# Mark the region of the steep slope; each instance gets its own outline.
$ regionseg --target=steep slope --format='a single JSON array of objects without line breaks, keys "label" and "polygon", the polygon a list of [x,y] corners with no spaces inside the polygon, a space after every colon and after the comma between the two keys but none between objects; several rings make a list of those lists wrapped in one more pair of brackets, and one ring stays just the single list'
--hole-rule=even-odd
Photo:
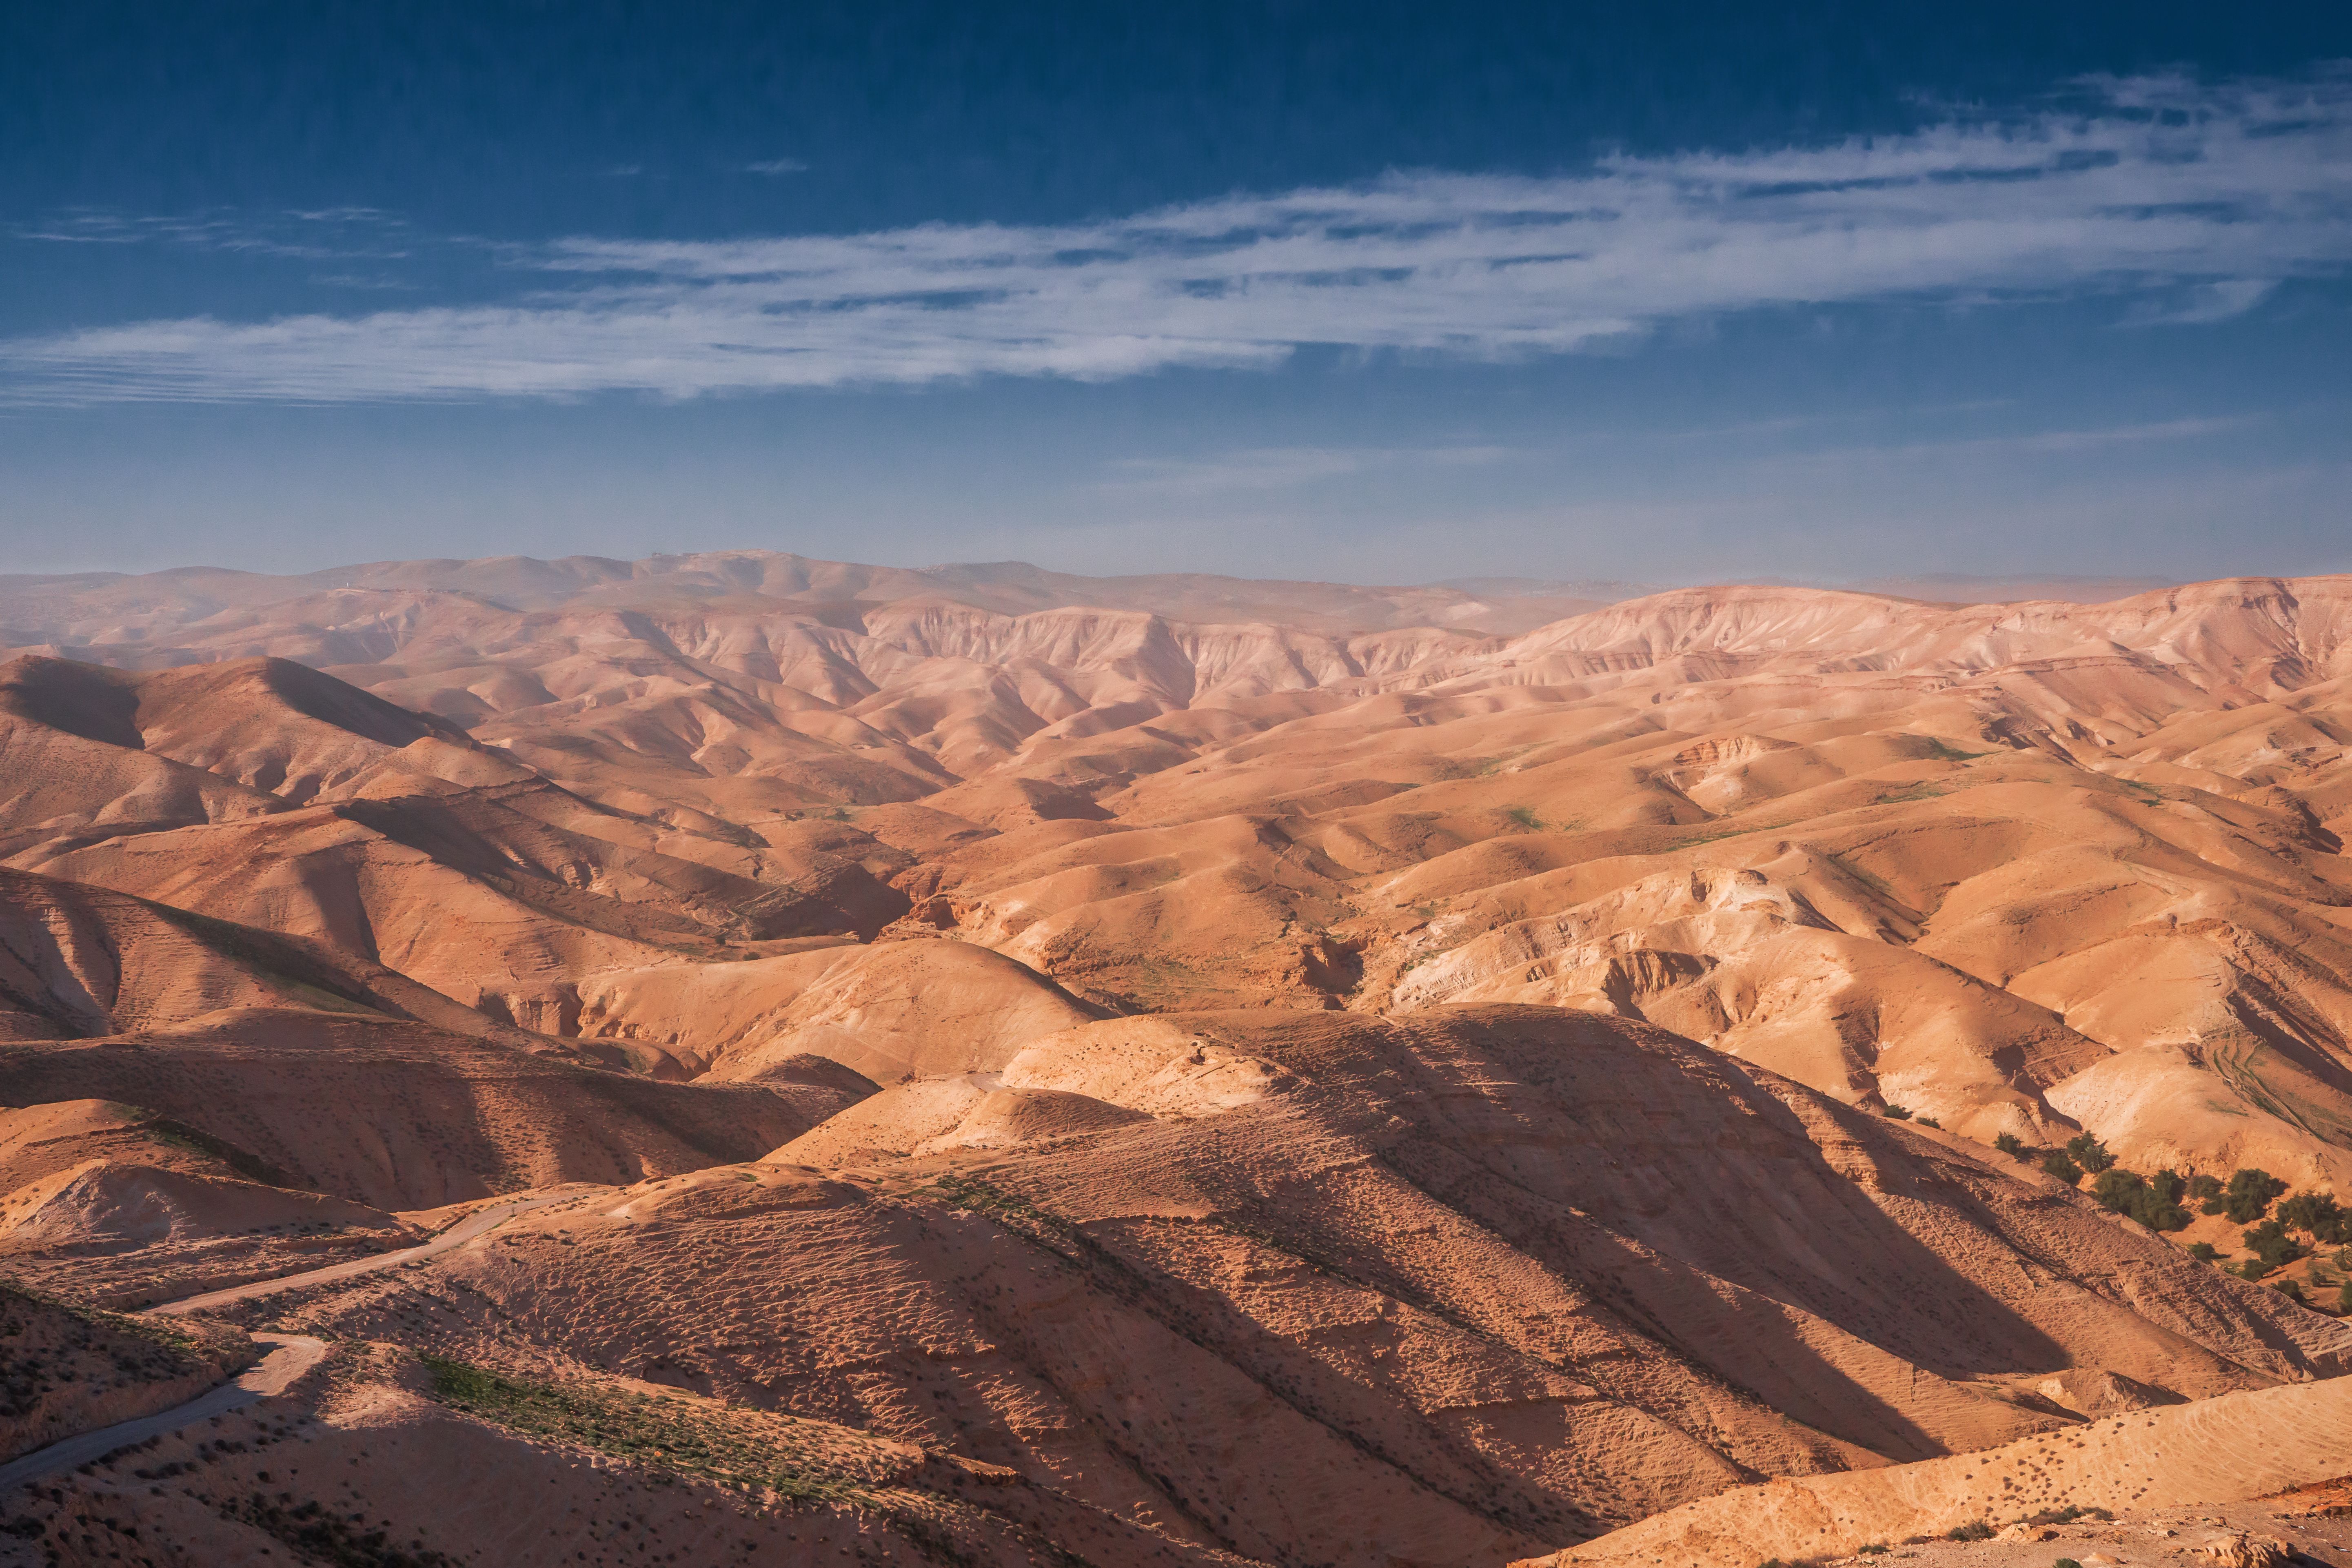
[{"label": "steep slope", "polygon": [[0,1462],[77,1433],[169,1407],[223,1381],[256,1358],[244,1334],[212,1324],[159,1324],[89,1310],[0,1283]]},{"label": "steep slope", "polygon": [[[564,1366],[634,1376],[961,1452],[1180,1538],[1276,1562],[1486,1562],[1585,1536],[1761,1475],[1820,1473],[1996,1444],[2078,1419],[2035,1389],[2076,1370],[2192,1398],[2335,1370],[2347,1348],[2335,1324],[2205,1268],[2053,1185],[2018,1181],[1935,1141],[1635,1023],[1549,1008],[1438,1009],[1379,1022],[1336,1014],[1231,1013],[1092,1023],[1032,1047],[991,1082],[933,1079],[889,1089],[754,1163],[656,1182],[516,1221],[507,1243],[446,1256],[430,1273],[320,1295],[286,1321],[338,1334],[395,1335],[425,1295],[493,1305],[498,1343],[541,1345]],[[484,1328],[435,1317],[451,1353],[489,1354]],[[1189,1093],[1196,1116],[1169,1118],[1137,1108]]]},{"label": "steep slope", "polygon": [[1684,1563],[1710,1568],[1746,1568],[1759,1553],[1842,1555],[1868,1545],[2060,1510],[2183,1510],[2259,1498],[2338,1478],[2352,1449],[2352,1381],[2337,1381],[2242,1393],[2183,1406],[2106,1417],[2076,1432],[2030,1438],[1987,1452],[1853,1475],[1784,1480],[1730,1491],[1516,1568],[1569,1568],[1574,1564]]},{"label": "steep slope", "polygon": [[871,1092],[871,1086],[846,1068],[814,1058],[781,1064],[755,1085],[664,1083],[398,1020],[281,1009],[229,1009],[170,1028],[87,1041],[0,1045],[0,1088],[20,1105],[94,1099],[141,1105],[262,1163],[278,1184],[328,1194],[389,1210],[420,1208],[568,1181],[627,1181],[753,1156]]}]

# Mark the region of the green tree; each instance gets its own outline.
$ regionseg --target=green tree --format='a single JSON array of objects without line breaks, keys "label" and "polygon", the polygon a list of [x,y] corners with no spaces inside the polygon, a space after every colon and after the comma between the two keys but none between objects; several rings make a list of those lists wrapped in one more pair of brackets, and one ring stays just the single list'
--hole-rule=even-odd
[{"label": "green tree", "polygon": [[2144,1200],[2147,1193],[2147,1183],[2137,1173],[2120,1167],[2111,1167],[2097,1173],[2091,1187],[2092,1195],[2103,1206],[2116,1213],[2129,1213],[2137,1202]]},{"label": "green tree", "polygon": [[2084,1173],[2082,1168],[2063,1150],[2050,1150],[2042,1156],[2042,1168],[2046,1173],[2069,1185],[2078,1185]]},{"label": "green tree", "polygon": [[2308,1232],[2316,1243],[2340,1245],[2352,1239],[2352,1216],[2347,1213],[2330,1193],[2301,1193],[2280,1201],[2275,1213],[2279,1221],[2289,1227]]},{"label": "green tree", "polygon": [[2303,1256],[2304,1249],[2294,1242],[2281,1221],[2275,1217],[2243,1231],[2244,1245],[2270,1268],[2283,1267]]},{"label": "green tree", "polygon": [[2223,1211],[2233,1223],[2244,1225],[2260,1219],[2274,1199],[2287,1190],[2285,1183],[2257,1168],[2242,1168],[2233,1173],[2222,1194]]},{"label": "green tree", "polygon": [[2084,1131],[2068,1142],[2064,1149],[2070,1158],[2085,1171],[2095,1173],[2105,1171],[2116,1164],[2115,1158],[2094,1134]]},{"label": "green tree", "polygon": [[2000,1152],[2014,1159],[2021,1159],[2026,1152],[2026,1146],[2014,1134],[2004,1131],[1997,1134],[1993,1146]]},{"label": "green tree", "polygon": [[2152,1230],[2173,1231],[2184,1228],[2190,1222],[2188,1211],[2174,1201],[2183,1185],[2176,1173],[2162,1170],[2153,1178],[2146,1178],[2117,1165],[2098,1173],[2092,1188],[2093,1196],[2105,1208],[2126,1215]]}]

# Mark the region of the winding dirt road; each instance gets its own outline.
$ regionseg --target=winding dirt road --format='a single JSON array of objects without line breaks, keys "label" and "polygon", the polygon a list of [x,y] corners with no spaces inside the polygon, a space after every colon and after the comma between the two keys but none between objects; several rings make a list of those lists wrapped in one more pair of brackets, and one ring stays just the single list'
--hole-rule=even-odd
[{"label": "winding dirt road", "polygon": [[466,1245],[519,1214],[581,1196],[577,1191],[558,1190],[484,1207],[418,1246],[295,1274],[255,1281],[148,1308],[147,1315],[170,1315],[201,1311],[297,1289],[365,1275],[433,1257]]},{"label": "winding dirt road", "polygon": [[[170,1409],[63,1439],[0,1466],[0,1491],[66,1472],[155,1436],[244,1407],[281,1392],[322,1360],[330,1347],[312,1336],[257,1332],[251,1338],[275,1347],[261,1361],[236,1378]],[[299,1273],[256,1281],[152,1307],[144,1315],[179,1315],[395,1268],[464,1247],[520,1214],[578,1197],[580,1192],[559,1190],[486,1206],[416,1247]]]}]

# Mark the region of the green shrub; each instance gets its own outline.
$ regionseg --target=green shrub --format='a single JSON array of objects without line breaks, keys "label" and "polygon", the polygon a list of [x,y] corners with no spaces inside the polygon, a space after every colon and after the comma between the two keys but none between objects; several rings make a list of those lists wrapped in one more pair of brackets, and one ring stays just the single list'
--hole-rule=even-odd
[{"label": "green shrub", "polygon": [[1879,1113],[1884,1117],[1894,1120],[1906,1121],[1911,1119],[1912,1113],[1907,1108],[1890,1102],[1884,1102],[1879,1109]]},{"label": "green shrub", "polygon": [[2277,1218],[2273,1218],[2242,1232],[2245,1247],[2271,1268],[2282,1267],[2303,1256],[2304,1249],[2295,1243]]},{"label": "green shrub", "polygon": [[2282,1293],[2298,1304],[2307,1304],[2300,1281],[2291,1279],[2283,1279],[2273,1281],[2271,1288]]},{"label": "green shrub", "polygon": [[2112,1167],[2096,1174],[2091,1189],[2092,1194],[2102,1206],[2117,1213],[2128,1213],[2135,1200],[2145,1197],[2147,1188],[2146,1181],[2137,1173],[2120,1167]]},{"label": "green shrub", "polygon": [[2242,1168],[2233,1173],[2222,1194],[2223,1211],[2233,1223],[2243,1225],[2260,1219],[2274,1199],[2286,1191],[2286,1184],[2257,1168]]},{"label": "green shrub", "polygon": [[2014,1159],[2022,1159],[2026,1152],[2026,1146],[2013,1134],[2004,1131],[1997,1134],[1993,1145],[1999,1152]]},{"label": "green shrub", "polygon": [[544,1384],[520,1379],[464,1363],[425,1355],[420,1359],[432,1376],[434,1395],[440,1403],[530,1437],[572,1443],[671,1475],[698,1476],[737,1489],[762,1486],[798,1500],[835,1500],[863,1496],[861,1489],[890,1473],[873,1463],[879,1455],[832,1454],[803,1439],[803,1424],[796,1419],[659,1396],[634,1395],[594,1385]]},{"label": "green shrub", "polygon": [[2186,1249],[2189,1256],[2204,1262],[2210,1263],[2216,1261],[2220,1256],[2218,1250],[2210,1243],[2200,1241],[2189,1246]]},{"label": "green shrub", "polygon": [[2056,1560],[2053,1568],[2082,1568],[2081,1564],[2077,1560],[2063,1557]]},{"label": "green shrub", "polygon": [[2272,1266],[2259,1258],[2247,1260],[2235,1270],[2241,1278],[2250,1281],[2258,1281],[2272,1271]]},{"label": "green shrub", "polygon": [[2063,1150],[2052,1150],[2043,1154],[2041,1166],[2044,1173],[2069,1185],[2078,1185],[2084,1174],[2082,1168]]},{"label": "green shrub", "polygon": [[2188,1212],[2175,1201],[2181,1185],[2179,1176],[2168,1171],[2158,1172],[2157,1179],[2146,1179],[2121,1166],[2112,1166],[2097,1173],[2091,1191],[2096,1201],[2113,1212],[2125,1214],[2151,1229],[2167,1232],[2184,1228],[2190,1222]]},{"label": "green shrub", "polygon": [[2352,1240],[2352,1214],[2347,1214],[2332,1194],[2324,1193],[2301,1193],[2279,1202],[2275,1215],[2283,1225],[2309,1233],[2316,1243],[2340,1245]]},{"label": "green shrub", "polygon": [[1948,1532],[1947,1539],[1958,1542],[1975,1542],[1991,1539],[1996,1532],[1992,1525],[1981,1520],[1957,1526]]},{"label": "green shrub", "polygon": [[2105,1171],[2116,1164],[2115,1158],[2094,1134],[2085,1131],[2070,1140],[2065,1146],[2066,1154],[2085,1171],[2095,1173]]},{"label": "green shrub", "polygon": [[2348,1281],[2339,1289],[2336,1303],[2336,1310],[2340,1313],[2352,1313],[2352,1281]]},{"label": "green shrub", "polygon": [[1924,1115],[1918,1115],[1915,1119],[1917,1125],[1941,1130],[1941,1124],[1939,1120],[1934,1117]]}]

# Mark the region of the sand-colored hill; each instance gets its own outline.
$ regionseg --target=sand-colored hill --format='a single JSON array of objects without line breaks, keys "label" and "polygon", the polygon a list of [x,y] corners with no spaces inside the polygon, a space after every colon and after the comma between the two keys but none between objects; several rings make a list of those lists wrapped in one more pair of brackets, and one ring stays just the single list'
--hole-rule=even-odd
[{"label": "sand-colored hill", "polygon": [[[0,803],[0,1250],[9,1269],[97,1300],[133,1301],[363,1255],[489,1195],[573,1183],[596,1194],[394,1275],[239,1308],[605,1389],[632,1377],[1016,1472],[1026,1530],[1126,1560],[1486,1563],[1540,1554],[1771,1478],[1895,1473],[2128,1413],[2189,1411],[2345,1371],[2341,1322],[2187,1255],[2191,1239],[2244,1257],[2235,1221],[2157,1237],[1990,1144],[2095,1138],[2135,1172],[2270,1170],[2301,1194],[2352,1187],[2352,581],[2256,579],[1969,604],[1961,593],[1464,583],[1408,591],[1185,577],[1087,581],[1010,564],[907,571],[737,552],[660,559],[387,563],[291,579],[213,572],[1,581]],[[571,1487],[544,1443],[463,1427],[489,1464]],[[458,1421],[419,1387],[367,1374],[400,1420]],[[886,1556],[919,1539],[845,1504]],[[1028,1536],[973,1523],[978,1561]],[[656,1554],[701,1549],[679,1513]],[[2315,1258],[2285,1270],[2328,1307]]]},{"label": "sand-colored hill", "polygon": [[882,1083],[913,1073],[999,1066],[1029,1041],[1098,1015],[1044,976],[1012,959],[975,944],[915,941],[863,945],[847,942],[734,963],[676,964],[596,973],[568,986],[558,1003],[580,1038],[650,1045],[694,1073],[714,1080],[757,1079],[803,1055],[823,1056]]},{"label": "sand-colored hill", "polygon": [[1861,1548],[1981,1523],[2009,1524],[2042,1511],[2189,1510],[2276,1494],[2336,1478],[2352,1446],[2352,1381],[2338,1380],[2230,1394],[2184,1406],[2137,1410],[1975,1454],[1842,1476],[1790,1479],[1727,1491],[1518,1568],[1569,1568],[1574,1564],[1690,1564],[1696,1568],[1747,1568],[1760,1558],[1846,1556]]},{"label": "sand-colored hill", "polygon": [[[71,1435],[173,1406],[250,1364],[256,1354],[246,1335],[215,1323],[161,1324],[88,1310],[0,1282],[0,1462]],[[12,1498],[11,1513],[22,1504]]]},{"label": "sand-colored hill", "polygon": [[[891,1088],[754,1164],[709,1170],[527,1215],[500,1242],[310,1300],[285,1321],[330,1334],[393,1335],[429,1300],[494,1305],[488,1320],[426,1314],[444,1344],[540,1346],[557,1364],[667,1383],[755,1409],[784,1410],[1002,1464],[1103,1510],[1262,1560],[1486,1562],[1590,1535],[1762,1474],[1817,1474],[1993,1446],[2081,1419],[2039,1386],[2069,1376],[2195,1400],[2336,1370],[2352,1337],[2270,1292],[2226,1279],[2074,1196],[1641,1024],[1544,1008],[1439,1009],[1381,1022],[1331,1013],[1239,1012],[1085,1025],[1019,1058],[1020,1085],[962,1075]],[[1261,1080],[1172,1120],[1101,1096],[1160,1102],[1188,1073]]]},{"label": "sand-colored hill", "polygon": [[653,1560],[929,1568],[944,1561],[981,1568],[1026,1568],[1044,1560],[1169,1568],[1249,1568],[1243,1558],[1181,1543],[997,1467],[827,1423],[736,1410],[643,1382],[571,1376],[561,1384],[463,1364],[424,1365],[395,1344],[352,1345],[277,1399],[173,1435],[23,1498],[13,1510],[38,1556],[78,1567],[119,1562],[123,1549],[161,1568],[312,1560],[408,1563],[429,1568],[481,1561],[533,1568]]},{"label": "sand-colored hill", "polygon": [[286,1185],[390,1210],[426,1208],[490,1194],[573,1181],[625,1181],[754,1156],[872,1092],[870,1085],[845,1068],[814,1058],[778,1065],[755,1084],[671,1084],[397,1020],[295,1010],[250,1008],[224,1011],[167,1029],[72,1043],[19,1043],[0,1047],[0,1080],[13,1099],[33,1104],[87,1100],[135,1102],[252,1159]]},{"label": "sand-colored hill", "polygon": [[163,1167],[93,1161],[18,1188],[0,1203],[0,1247],[9,1252],[34,1250],[48,1254],[113,1252],[184,1243],[245,1232],[283,1229],[400,1228],[392,1215],[346,1200],[262,1184]]}]

